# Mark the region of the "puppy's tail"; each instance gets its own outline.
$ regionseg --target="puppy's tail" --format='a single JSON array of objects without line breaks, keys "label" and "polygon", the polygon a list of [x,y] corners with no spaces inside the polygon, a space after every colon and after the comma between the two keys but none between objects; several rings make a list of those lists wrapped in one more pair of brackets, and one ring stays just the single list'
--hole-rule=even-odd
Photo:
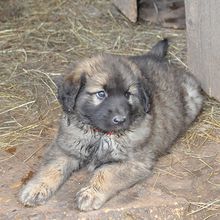
[{"label": "puppy's tail", "polygon": [[134,56],[130,56],[129,59],[130,59],[140,66],[146,65],[146,63],[149,59],[153,58],[159,60],[163,60],[167,53],[169,45],[169,43],[168,39],[164,39],[160,41],[149,51],[149,52],[143,55]]},{"label": "puppy's tail", "polygon": [[154,46],[153,47],[149,53],[147,54],[152,55],[158,58],[164,58],[166,55],[168,50],[169,44],[169,42],[167,38],[164,39],[160,41]]}]

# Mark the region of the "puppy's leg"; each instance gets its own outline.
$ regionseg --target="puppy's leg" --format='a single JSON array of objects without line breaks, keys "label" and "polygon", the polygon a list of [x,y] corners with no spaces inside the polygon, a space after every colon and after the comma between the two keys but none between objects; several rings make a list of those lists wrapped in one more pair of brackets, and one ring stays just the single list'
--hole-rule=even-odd
[{"label": "puppy's leg", "polygon": [[[42,204],[52,196],[65,181],[71,174],[73,170],[75,170],[79,168],[79,164],[77,160],[73,158],[56,152],[55,155],[53,151],[53,154],[42,166],[40,170],[23,188],[20,193],[19,198],[21,202],[25,205],[29,206],[33,206],[37,205]],[[53,149],[52,147],[51,151],[51,153]]]},{"label": "puppy's leg", "polygon": [[131,161],[133,162],[128,162],[105,165],[101,168],[97,169],[88,186],[82,189],[78,192],[76,196],[78,208],[83,211],[87,211],[95,209],[99,209],[107,200],[113,196],[118,192],[122,190],[130,187],[139,181],[145,178],[150,174],[153,163],[151,162],[147,164],[135,161]]}]

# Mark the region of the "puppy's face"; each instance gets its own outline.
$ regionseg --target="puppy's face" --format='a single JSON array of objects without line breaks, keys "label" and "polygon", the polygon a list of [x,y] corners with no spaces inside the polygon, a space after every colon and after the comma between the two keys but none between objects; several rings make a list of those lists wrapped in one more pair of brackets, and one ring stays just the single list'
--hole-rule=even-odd
[{"label": "puppy's face", "polygon": [[79,64],[76,68],[64,81],[63,87],[59,93],[59,99],[63,106],[64,111],[70,114],[76,114],[82,122],[89,124],[93,127],[105,132],[129,129],[129,126],[139,117],[143,117],[149,109],[149,98],[142,84],[140,71],[135,65],[125,58],[109,55],[101,55],[103,56],[94,57]]}]

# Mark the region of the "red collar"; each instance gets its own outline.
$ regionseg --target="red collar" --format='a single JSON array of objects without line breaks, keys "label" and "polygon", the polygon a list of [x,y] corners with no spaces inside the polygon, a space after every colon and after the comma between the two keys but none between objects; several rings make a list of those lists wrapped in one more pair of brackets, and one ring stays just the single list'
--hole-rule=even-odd
[{"label": "red collar", "polygon": [[97,128],[95,128],[91,129],[95,132],[98,132],[104,134],[109,135],[109,136],[113,134],[113,131],[105,132]]}]

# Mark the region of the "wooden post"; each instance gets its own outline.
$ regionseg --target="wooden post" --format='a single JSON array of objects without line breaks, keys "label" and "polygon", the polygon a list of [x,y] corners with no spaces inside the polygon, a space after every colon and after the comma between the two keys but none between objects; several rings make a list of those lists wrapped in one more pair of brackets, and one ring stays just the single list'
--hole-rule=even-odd
[{"label": "wooden post", "polygon": [[137,21],[137,13],[138,15],[137,8],[137,0],[113,0],[113,2],[116,6],[130,21],[135,22]]},{"label": "wooden post", "polygon": [[187,35],[187,44],[188,54],[187,58],[189,67],[192,72],[198,79],[200,81],[203,88],[209,95],[216,98],[220,101],[220,14],[220,0],[185,0],[186,17]]}]

